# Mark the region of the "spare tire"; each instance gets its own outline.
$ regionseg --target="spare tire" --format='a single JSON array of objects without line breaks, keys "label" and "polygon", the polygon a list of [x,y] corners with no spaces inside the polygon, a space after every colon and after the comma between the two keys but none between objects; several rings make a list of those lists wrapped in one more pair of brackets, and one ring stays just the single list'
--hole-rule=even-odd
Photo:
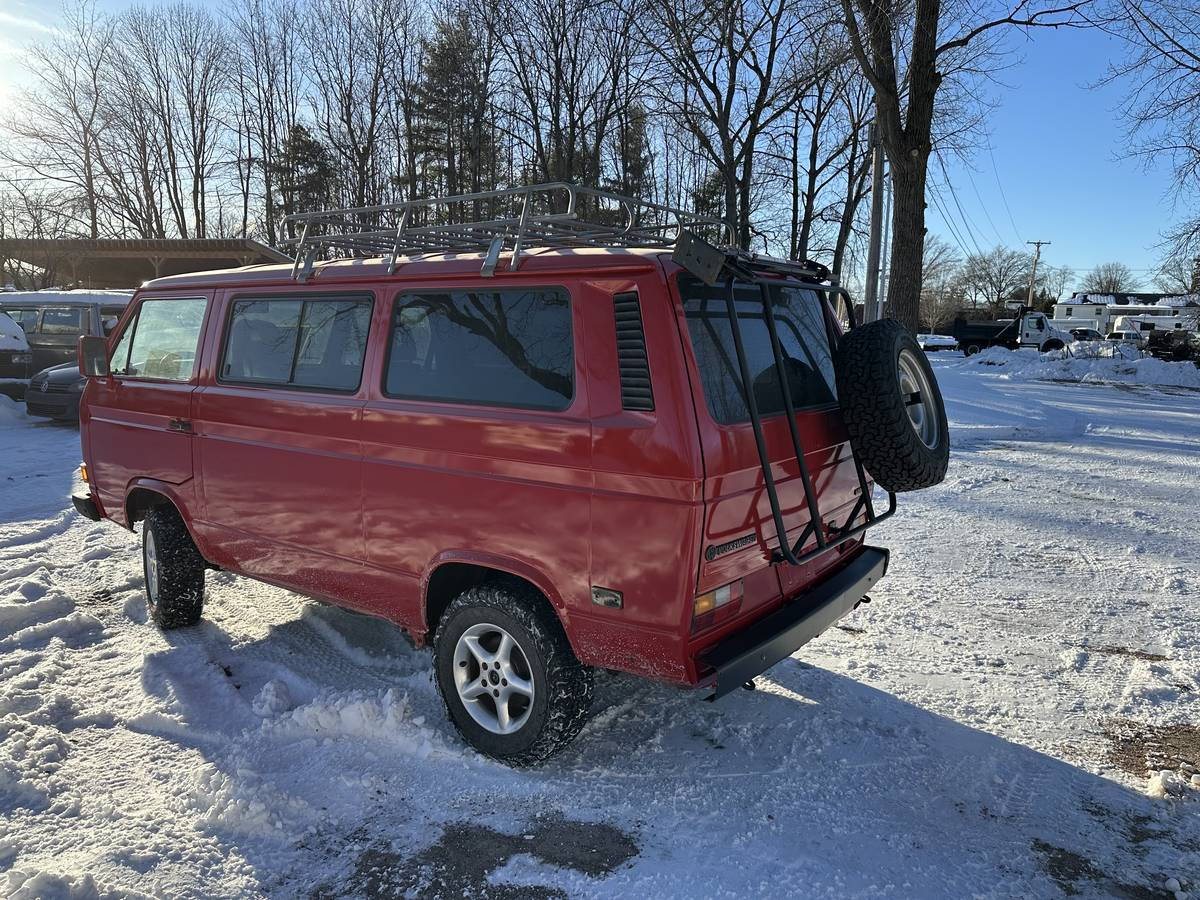
[{"label": "spare tire", "polygon": [[896,492],[916,490],[936,485],[944,479],[949,461],[949,431],[943,400],[928,360],[911,333],[895,320],[884,319],[851,329],[839,341],[835,361],[838,396],[851,445],[870,474],[883,489]]}]

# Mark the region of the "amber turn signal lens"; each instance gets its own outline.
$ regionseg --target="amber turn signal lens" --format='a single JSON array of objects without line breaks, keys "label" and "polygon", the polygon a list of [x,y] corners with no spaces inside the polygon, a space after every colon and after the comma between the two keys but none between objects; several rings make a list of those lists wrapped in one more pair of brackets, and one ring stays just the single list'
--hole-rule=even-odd
[{"label": "amber turn signal lens", "polygon": [[742,581],[735,582],[697,596],[694,601],[693,614],[695,620],[730,604],[742,600]]},{"label": "amber turn signal lens", "polygon": [[85,483],[89,483],[89,476],[87,467],[85,463],[81,463],[79,468],[80,470],[81,480]]}]

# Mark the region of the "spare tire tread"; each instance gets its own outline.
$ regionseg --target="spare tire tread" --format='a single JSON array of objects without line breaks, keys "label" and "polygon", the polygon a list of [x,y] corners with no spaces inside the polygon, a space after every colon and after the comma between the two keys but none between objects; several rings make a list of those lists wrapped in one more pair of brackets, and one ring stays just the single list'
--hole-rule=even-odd
[{"label": "spare tire tread", "polygon": [[[936,380],[920,347],[910,333],[894,320],[881,320],[852,329],[839,342],[836,359],[836,376],[839,400],[851,444],[868,472],[883,489],[897,492],[921,489],[938,484],[944,479],[949,462],[949,436],[943,401]],[[909,349],[925,370],[926,377],[935,395],[939,432],[938,446],[931,449],[920,440],[900,399],[898,360],[902,349]]]}]

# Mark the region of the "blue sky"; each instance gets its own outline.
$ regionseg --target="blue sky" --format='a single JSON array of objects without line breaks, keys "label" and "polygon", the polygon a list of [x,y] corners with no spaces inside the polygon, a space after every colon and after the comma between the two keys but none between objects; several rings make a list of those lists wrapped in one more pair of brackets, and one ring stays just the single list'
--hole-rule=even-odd
[{"label": "blue sky", "polygon": [[[1053,245],[1043,248],[1043,259],[1055,265],[1074,267],[1080,276],[1098,263],[1117,260],[1136,270],[1152,269],[1158,260],[1157,244],[1160,234],[1177,216],[1169,195],[1170,171],[1166,165],[1145,169],[1143,161],[1121,157],[1128,140],[1117,113],[1124,89],[1116,84],[1093,90],[1087,89],[1104,75],[1109,61],[1123,53],[1119,42],[1095,30],[1043,29],[1018,40],[1013,66],[999,76],[1004,83],[993,90],[998,105],[987,122],[992,154],[983,149],[969,163],[949,162],[949,177],[967,220],[966,228],[949,196],[943,198],[952,226],[969,251],[974,249],[968,230],[985,250],[1002,241],[1015,247],[1018,240],[1051,240]],[[935,203],[929,205],[928,228],[957,246],[958,242]],[[1151,271],[1137,271],[1149,287]]]},{"label": "blue sky", "polygon": [[[1122,52],[1117,41],[1093,30],[1041,30],[1015,39],[1016,54],[992,91],[997,105],[987,119],[991,154],[984,148],[968,162],[949,160],[948,171],[962,215],[949,195],[942,196],[946,217],[933,202],[929,204],[928,229],[970,252],[1003,243],[1016,247],[1033,238],[1053,241],[1043,252],[1047,263],[1075,268],[1080,277],[1097,264],[1112,260],[1122,261],[1148,282],[1158,257],[1155,246],[1163,229],[1177,217],[1168,196],[1169,172],[1164,165],[1146,170],[1141,161],[1121,158],[1125,132],[1115,113],[1123,94],[1120,85],[1090,91],[1088,87],[1104,74],[1108,61]],[[0,0],[0,111],[22,77],[20,47],[52,29],[58,8],[22,0]],[[128,5],[120,0],[101,0],[102,8]]]}]

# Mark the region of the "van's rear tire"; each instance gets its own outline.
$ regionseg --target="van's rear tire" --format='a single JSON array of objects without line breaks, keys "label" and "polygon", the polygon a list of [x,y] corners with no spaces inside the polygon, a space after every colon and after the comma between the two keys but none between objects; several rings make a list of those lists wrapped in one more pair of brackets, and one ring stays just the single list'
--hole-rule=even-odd
[{"label": "van's rear tire", "polygon": [[501,579],[473,587],[457,597],[446,610],[434,638],[436,680],[451,721],[467,743],[484,754],[514,766],[534,765],[562,749],[576,736],[588,718],[593,696],[592,672],[577,661],[561,625],[543,595],[517,579]]},{"label": "van's rear tire", "polygon": [[158,505],[148,510],[143,525],[143,564],[149,617],[159,627],[167,630],[196,624],[201,619],[205,578],[205,565],[178,511],[170,505]]},{"label": "van's rear tire", "polygon": [[883,489],[896,492],[923,489],[943,481],[949,462],[949,431],[943,400],[930,364],[911,333],[896,321],[887,318],[852,329],[840,339],[835,361],[838,395],[850,441],[867,471]]}]

